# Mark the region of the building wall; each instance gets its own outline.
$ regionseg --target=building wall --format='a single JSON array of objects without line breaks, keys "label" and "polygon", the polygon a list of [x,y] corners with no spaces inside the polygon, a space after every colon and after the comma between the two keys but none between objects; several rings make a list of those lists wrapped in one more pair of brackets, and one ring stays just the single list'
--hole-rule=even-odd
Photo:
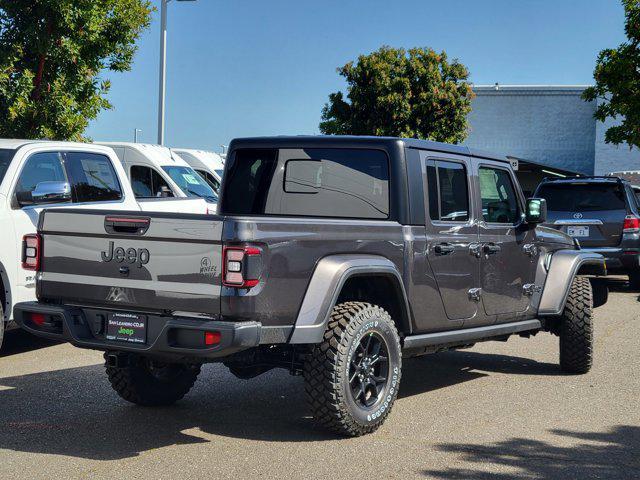
[{"label": "building wall", "polygon": [[493,87],[479,87],[473,88],[476,94],[469,117],[470,131],[465,144],[473,147],[514,156],[563,169],[589,174],[594,172],[596,145],[596,126],[593,117],[595,106],[594,102],[585,102],[580,97],[583,87],[515,86],[499,86],[497,90]]},{"label": "building wall", "polygon": [[595,174],[600,175],[616,171],[640,170],[640,152],[637,148],[631,149],[626,145],[615,146],[610,144],[606,144],[604,140],[606,131],[610,126],[614,126],[617,122],[613,119],[609,119],[605,122],[596,122],[595,166]]}]

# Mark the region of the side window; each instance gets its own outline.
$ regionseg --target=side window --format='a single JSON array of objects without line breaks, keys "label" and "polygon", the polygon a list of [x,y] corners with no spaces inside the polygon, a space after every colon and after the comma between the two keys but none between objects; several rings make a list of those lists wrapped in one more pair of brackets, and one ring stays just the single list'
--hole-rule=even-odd
[{"label": "side window", "polygon": [[519,217],[519,212],[517,196],[509,172],[505,170],[488,167],[480,167],[479,174],[480,191],[482,203],[483,217],[486,222],[493,223],[500,223],[513,224],[517,222]]},{"label": "side window", "polygon": [[196,171],[217,194],[219,191],[220,184],[213,175],[210,174],[210,173],[203,170],[196,170]]},{"label": "side window", "polygon": [[122,191],[117,176],[110,159],[104,155],[85,152],[69,152],[65,154],[65,163],[70,180],[75,203],[76,202],[93,202],[118,200],[122,198]]},{"label": "side window", "polygon": [[135,165],[131,167],[131,182],[133,191],[136,198],[150,198],[166,196],[173,196],[170,187],[164,179],[158,172],[151,168],[145,166]]},{"label": "side window", "polygon": [[51,181],[68,181],[63,162],[63,154],[60,152],[44,152],[34,154],[28,158],[23,168],[17,183],[16,192],[32,192],[39,183]]},{"label": "side window", "polygon": [[430,218],[434,220],[460,222],[465,222],[469,220],[469,203],[467,174],[464,164],[442,161],[428,163],[427,170],[427,182]]},{"label": "side window", "polygon": [[374,150],[337,150],[318,153],[317,157],[312,159],[292,159],[287,161],[285,165],[283,213],[308,215],[382,219],[389,217],[389,176],[387,155],[383,152]]}]

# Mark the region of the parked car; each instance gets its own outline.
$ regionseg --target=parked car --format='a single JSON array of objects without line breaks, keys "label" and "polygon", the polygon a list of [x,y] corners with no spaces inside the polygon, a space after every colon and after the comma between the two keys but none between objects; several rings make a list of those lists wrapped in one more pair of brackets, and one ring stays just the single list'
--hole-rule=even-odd
[{"label": "parked car", "polygon": [[[185,197],[195,199],[201,198],[207,202],[209,213],[214,213],[218,199],[217,195],[207,183],[179,155],[172,153],[169,148],[157,145],[122,142],[104,142],[100,144],[113,148],[124,167],[130,179],[136,198],[141,199],[164,197]],[[197,211],[192,213],[202,213],[202,208]]]},{"label": "parked car", "polygon": [[547,199],[548,215],[547,226],[563,231],[577,240],[583,250],[602,254],[605,257],[608,273],[628,275],[631,287],[640,290],[640,211],[634,190],[628,182],[617,177],[601,176],[545,180],[539,186],[535,195]]},{"label": "parked car", "polygon": [[218,195],[224,168],[224,161],[219,155],[213,152],[203,150],[179,148],[172,148],[171,150],[179,155],[184,160],[198,173],[202,176]]},{"label": "parked car", "polygon": [[46,210],[41,216],[38,237],[28,237],[25,258],[38,267],[38,301],[18,304],[15,316],[25,329],[40,336],[66,340],[79,347],[105,351],[106,372],[114,389],[124,399],[140,405],[169,405],[183,397],[193,386],[203,362],[222,361],[238,378],[251,378],[278,366],[303,376],[311,410],[318,423],[345,435],[361,435],[376,430],[388,416],[400,386],[403,358],[470,346],[477,342],[549,332],[560,337],[560,367],[567,373],[586,373],[592,364],[592,308],[607,300],[599,290],[594,297],[589,275],[605,274],[602,255],[577,249],[572,239],[560,231],[536,226],[545,220],[545,200],[524,198],[508,159],[456,146],[425,141],[367,137],[276,137],[233,140],[226,165],[218,216],[119,214],[116,220],[110,211]]},{"label": "parked car", "polygon": [[191,212],[206,213],[206,204],[203,200],[175,199],[169,202],[158,199],[137,202],[122,166],[111,148],[99,145],[41,141],[0,139],[0,224],[2,228],[0,239],[0,347],[5,327],[12,328],[12,312],[14,303],[35,299],[35,281],[33,272],[21,269],[21,255],[20,246],[24,235],[36,232],[39,213],[44,209],[53,205],[67,209],[103,209],[131,211],[176,212]]}]

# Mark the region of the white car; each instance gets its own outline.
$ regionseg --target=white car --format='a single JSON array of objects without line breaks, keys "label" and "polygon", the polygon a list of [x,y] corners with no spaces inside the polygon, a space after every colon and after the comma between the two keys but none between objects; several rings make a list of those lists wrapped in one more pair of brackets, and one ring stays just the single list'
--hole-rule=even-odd
[{"label": "white car", "polygon": [[213,152],[204,150],[180,148],[171,148],[171,151],[176,153],[192,167],[196,172],[200,174],[215,191],[218,194],[224,170],[224,161],[221,156]]},{"label": "white car", "polygon": [[215,213],[218,198],[216,193],[201,176],[196,173],[192,167],[177,154],[172,152],[169,148],[157,145],[125,142],[105,142],[100,144],[113,148],[122,163],[131,182],[136,197],[140,200],[148,198],[173,197],[201,198],[207,201],[209,213]]},{"label": "white car", "polygon": [[45,208],[101,209],[131,211],[206,213],[207,205],[202,199],[177,198],[166,201],[160,199],[138,202],[124,170],[113,149],[105,146],[79,143],[0,139],[0,224],[2,228],[0,238],[0,347],[5,328],[12,319],[12,306],[18,302],[35,300],[34,271],[24,270],[21,265],[21,256],[23,237],[36,232],[40,212]]}]

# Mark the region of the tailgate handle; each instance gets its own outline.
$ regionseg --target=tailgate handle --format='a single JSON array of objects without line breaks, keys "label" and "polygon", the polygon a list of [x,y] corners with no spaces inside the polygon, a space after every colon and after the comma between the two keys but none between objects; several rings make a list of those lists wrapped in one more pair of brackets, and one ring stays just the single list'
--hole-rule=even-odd
[{"label": "tailgate handle", "polygon": [[146,217],[123,217],[107,216],[104,223],[105,231],[110,234],[144,235],[147,231],[150,225],[150,218]]}]

